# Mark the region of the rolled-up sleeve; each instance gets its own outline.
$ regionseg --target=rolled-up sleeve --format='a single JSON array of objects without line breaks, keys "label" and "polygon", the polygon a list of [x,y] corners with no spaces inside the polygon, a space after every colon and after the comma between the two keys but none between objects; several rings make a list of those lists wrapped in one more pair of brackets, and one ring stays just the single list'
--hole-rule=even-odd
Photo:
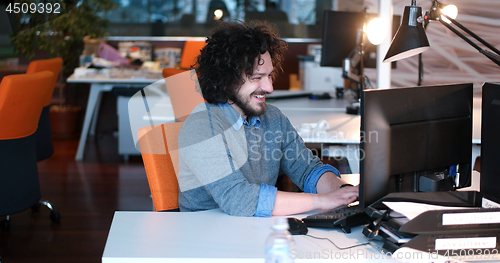
[{"label": "rolled-up sleeve", "polygon": [[324,165],[319,167],[312,171],[306,179],[305,183],[304,184],[304,189],[303,189],[305,193],[311,193],[315,194],[317,193],[316,186],[319,179],[325,172],[332,172],[340,178],[341,176],[339,171],[334,167],[330,165],[326,164]]},{"label": "rolled-up sleeve", "polygon": [[277,189],[276,187],[265,184],[261,184],[258,201],[257,204],[256,212],[254,216],[257,217],[270,217],[274,208],[276,197]]}]

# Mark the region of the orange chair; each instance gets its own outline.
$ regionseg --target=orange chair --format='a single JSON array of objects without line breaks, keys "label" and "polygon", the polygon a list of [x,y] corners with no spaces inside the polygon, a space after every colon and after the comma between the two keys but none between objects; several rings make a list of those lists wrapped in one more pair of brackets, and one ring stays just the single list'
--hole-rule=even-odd
[{"label": "orange chair", "polygon": [[[40,201],[41,195],[37,167],[36,144],[35,134],[44,103],[44,100],[52,90],[53,73],[48,70],[36,73],[5,76],[0,83],[0,206],[0,216],[7,216],[4,220],[0,221],[0,226],[5,229],[10,227],[9,215],[16,213],[46,202]],[[51,213],[50,217],[54,221],[59,221],[60,215],[50,205]]]},{"label": "orange chair", "polygon": [[190,67],[195,64],[197,58],[200,54],[201,49],[207,44],[203,41],[193,41],[187,40],[185,43],[183,48],[179,66],[180,66],[180,69],[174,68],[165,68],[162,72],[165,79],[176,74],[184,72],[192,68]]},{"label": "orange chair", "polygon": [[178,163],[179,159],[178,154],[178,146],[177,141],[182,122],[177,122],[151,126],[147,126],[139,129],[138,134],[140,148],[146,172],[155,211],[179,211],[178,202],[179,188],[177,179]]},{"label": "orange chair", "polygon": [[29,74],[38,72],[46,70],[51,71],[53,75],[50,86],[50,90],[43,99],[44,105],[38,124],[38,128],[36,132],[37,158],[38,161],[44,160],[50,157],[54,152],[52,140],[52,135],[50,123],[49,110],[50,105],[54,88],[57,81],[58,76],[62,66],[63,60],[60,58],[53,58],[51,59],[37,60],[30,62],[26,73]]},{"label": "orange chair", "polygon": [[165,79],[166,90],[171,102],[174,116],[177,121],[184,121],[198,104],[206,102],[203,97],[199,89],[199,85],[197,81],[195,70],[190,70]]}]

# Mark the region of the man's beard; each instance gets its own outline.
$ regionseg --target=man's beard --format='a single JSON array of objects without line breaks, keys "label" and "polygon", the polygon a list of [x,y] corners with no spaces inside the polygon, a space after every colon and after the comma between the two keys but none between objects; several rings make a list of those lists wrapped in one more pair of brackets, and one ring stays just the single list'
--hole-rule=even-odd
[{"label": "man's beard", "polygon": [[266,110],[266,104],[262,103],[260,108],[259,109],[255,109],[251,107],[249,102],[254,95],[265,94],[267,94],[267,92],[259,91],[261,92],[255,92],[251,94],[245,98],[241,97],[236,90],[232,97],[232,101],[240,108],[247,117],[254,116],[259,116],[264,114]]}]

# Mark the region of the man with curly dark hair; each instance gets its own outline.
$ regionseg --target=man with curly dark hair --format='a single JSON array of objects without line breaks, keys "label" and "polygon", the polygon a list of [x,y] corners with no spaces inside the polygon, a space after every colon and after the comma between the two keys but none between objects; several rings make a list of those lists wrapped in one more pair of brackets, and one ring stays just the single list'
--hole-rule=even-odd
[{"label": "man with curly dark hair", "polygon": [[[286,44],[267,23],[259,23],[251,26],[243,23],[222,23],[206,40],[207,44],[202,50],[195,66],[201,92],[207,103],[199,104],[182,125],[178,141],[179,145],[179,206],[181,211],[195,211],[218,208],[231,215],[246,216],[257,216],[286,215],[300,213],[316,209],[333,209],[339,206],[350,203],[358,197],[358,187],[340,187],[347,184],[341,179],[338,170],[329,165],[325,165],[305,147],[303,140],[279,109],[265,102],[266,95],[273,91],[273,79],[277,72],[281,70]],[[286,174],[304,193],[297,193],[278,191],[275,185],[279,174]]]}]

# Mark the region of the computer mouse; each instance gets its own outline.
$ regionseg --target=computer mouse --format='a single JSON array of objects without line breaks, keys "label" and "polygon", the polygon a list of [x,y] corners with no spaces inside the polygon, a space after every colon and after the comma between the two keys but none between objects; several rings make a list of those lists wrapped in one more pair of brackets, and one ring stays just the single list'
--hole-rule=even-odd
[{"label": "computer mouse", "polygon": [[306,225],[302,220],[295,218],[288,218],[289,228],[289,232],[293,235],[304,235],[308,233],[308,230]]}]

